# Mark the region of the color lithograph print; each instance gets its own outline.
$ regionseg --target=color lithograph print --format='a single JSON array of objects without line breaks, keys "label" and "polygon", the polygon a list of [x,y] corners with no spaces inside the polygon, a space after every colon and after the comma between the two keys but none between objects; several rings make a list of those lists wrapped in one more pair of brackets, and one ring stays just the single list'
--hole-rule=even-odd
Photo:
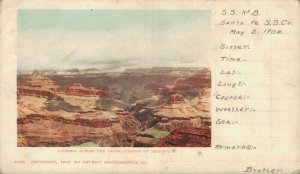
[{"label": "color lithograph print", "polygon": [[18,112],[17,125],[18,147],[64,147],[68,146],[99,147],[211,147],[211,81],[210,58],[210,11],[198,10],[100,10],[96,9],[76,10],[32,10],[24,9],[18,11],[17,17],[18,31],[18,64],[17,87],[17,108]]}]

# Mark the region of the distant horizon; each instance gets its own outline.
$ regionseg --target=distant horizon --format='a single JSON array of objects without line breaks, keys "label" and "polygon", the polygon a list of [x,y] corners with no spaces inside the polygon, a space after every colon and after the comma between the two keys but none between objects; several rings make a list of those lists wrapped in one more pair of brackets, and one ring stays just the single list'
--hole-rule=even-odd
[{"label": "distant horizon", "polygon": [[43,72],[48,71],[73,71],[71,70],[78,71],[84,71],[93,70],[105,72],[125,72],[129,70],[134,70],[153,69],[157,68],[157,69],[161,68],[161,69],[165,68],[178,69],[186,69],[201,70],[206,69],[211,70],[210,67],[180,67],[182,66],[174,67],[162,67],[156,66],[158,67],[154,67],[144,68],[146,67],[138,68],[133,68],[125,69],[121,71],[115,71],[103,70],[96,68],[76,68],[58,69],[31,69],[33,70],[25,69],[17,69],[18,73],[20,71],[28,72],[39,71]]},{"label": "distant horizon", "polygon": [[121,71],[131,68],[148,68],[154,66],[165,66],[172,67],[181,66],[188,67],[192,66],[201,67],[208,67],[210,64],[210,36],[211,14],[209,10],[99,10],[95,9],[75,10],[48,10],[20,9],[17,14],[18,52],[18,69],[27,70],[56,69],[70,69],[75,67],[79,69],[96,68],[106,71]]}]

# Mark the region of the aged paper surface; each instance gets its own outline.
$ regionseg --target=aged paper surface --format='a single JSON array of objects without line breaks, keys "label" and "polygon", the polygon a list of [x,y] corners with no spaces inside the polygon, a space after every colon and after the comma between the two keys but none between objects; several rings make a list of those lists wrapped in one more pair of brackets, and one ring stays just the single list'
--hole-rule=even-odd
[{"label": "aged paper surface", "polygon": [[0,103],[1,129],[0,148],[0,173],[300,173],[299,132],[300,113],[299,72],[299,1],[294,0],[212,1],[173,0],[155,1],[130,0],[122,1],[86,1],[74,0],[52,1],[25,0],[21,1],[2,1],[1,12]]}]

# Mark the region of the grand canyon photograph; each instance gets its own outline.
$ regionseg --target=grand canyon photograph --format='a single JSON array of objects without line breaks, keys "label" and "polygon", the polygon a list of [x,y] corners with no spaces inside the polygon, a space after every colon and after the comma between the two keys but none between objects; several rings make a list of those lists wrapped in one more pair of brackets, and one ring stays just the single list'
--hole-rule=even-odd
[{"label": "grand canyon photograph", "polygon": [[18,11],[17,19],[18,29],[18,64],[16,97],[17,101],[17,147],[211,147],[211,79],[210,56],[210,12],[203,10],[145,10],[97,9],[75,10],[24,9]]}]

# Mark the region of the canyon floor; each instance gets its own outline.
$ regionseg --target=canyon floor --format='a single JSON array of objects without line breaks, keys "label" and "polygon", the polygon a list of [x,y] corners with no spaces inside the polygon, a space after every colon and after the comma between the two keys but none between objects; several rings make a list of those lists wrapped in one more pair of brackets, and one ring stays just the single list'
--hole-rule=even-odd
[{"label": "canyon floor", "polygon": [[75,147],[211,147],[211,112],[210,108],[211,92],[211,77],[210,70],[206,68],[150,68],[148,69],[133,69],[122,72],[100,72],[68,71],[63,73],[43,71],[35,71],[30,74],[18,74],[17,85],[17,104],[18,114],[17,123],[18,147],[66,147],[70,146]]}]

